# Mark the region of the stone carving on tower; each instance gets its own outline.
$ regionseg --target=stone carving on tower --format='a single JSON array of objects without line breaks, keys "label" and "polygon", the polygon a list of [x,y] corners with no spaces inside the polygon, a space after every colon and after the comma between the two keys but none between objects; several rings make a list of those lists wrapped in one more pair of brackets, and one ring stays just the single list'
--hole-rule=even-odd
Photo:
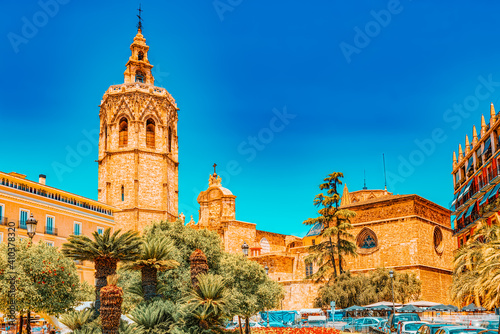
[{"label": "stone carving on tower", "polygon": [[99,172],[98,197],[100,201],[115,206],[121,210],[114,215],[117,228],[140,230],[152,221],[168,220],[173,222],[178,216],[178,142],[177,131],[178,109],[175,101],[166,89],[154,86],[154,78],[151,71],[153,67],[148,60],[149,48],[140,28],[131,45],[131,55],[126,65],[123,84],[110,86],[104,95],[100,105]]}]

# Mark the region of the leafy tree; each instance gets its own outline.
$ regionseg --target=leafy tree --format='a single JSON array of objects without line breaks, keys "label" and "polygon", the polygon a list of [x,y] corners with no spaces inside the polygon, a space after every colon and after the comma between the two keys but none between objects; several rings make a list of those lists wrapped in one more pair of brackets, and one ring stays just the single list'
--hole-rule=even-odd
[{"label": "leafy tree", "polygon": [[158,270],[159,272],[176,268],[179,264],[178,262],[172,259],[173,245],[169,239],[162,239],[158,237],[150,238],[149,237],[143,239],[140,258],[130,264],[129,268],[133,270],[140,270],[141,272],[142,291],[144,294],[144,300],[150,300],[157,295],[157,285],[158,283],[157,276]]},{"label": "leafy tree", "polygon": [[340,196],[337,190],[342,181],[343,173],[335,172],[327,176],[319,187],[322,192],[314,197],[314,205],[320,209],[318,211],[319,217],[306,219],[303,224],[308,225],[314,225],[318,224],[322,227],[320,235],[321,237],[321,242],[308,248],[310,253],[305,259],[306,264],[316,263],[319,267],[317,271],[308,278],[318,281],[327,281],[338,276],[344,272],[344,262],[343,257],[346,255],[356,256],[356,245],[352,240],[354,236],[348,232],[352,227],[350,220],[355,216],[355,212],[347,209],[339,209]]},{"label": "leafy tree", "polygon": [[101,235],[95,231],[92,235],[94,240],[82,235],[77,236],[73,235],[68,238],[68,242],[62,245],[62,252],[67,256],[76,260],[87,261],[94,261],[96,282],[96,299],[95,304],[96,312],[98,315],[100,308],[100,289],[106,285],[107,276],[116,274],[117,264],[120,261],[134,261],[140,256],[141,242],[137,232],[130,231],[120,234],[121,229],[111,234],[111,228],[107,228]]},{"label": "leafy tree", "polygon": [[249,318],[258,312],[277,307],[284,296],[284,291],[282,286],[278,283],[270,279],[266,274],[262,266],[256,262],[248,260],[247,258],[239,254],[232,254],[224,253],[220,267],[220,273],[225,280],[227,286],[230,290],[230,294],[234,300],[232,313],[241,316],[245,316],[246,330],[248,333],[249,327]]},{"label": "leafy tree", "polygon": [[[67,311],[76,304],[79,287],[79,281],[75,265],[72,261],[61,254],[55,247],[49,246],[43,242],[31,245],[26,241],[18,239],[16,243],[16,257],[14,270],[16,274],[16,308],[22,315],[29,310],[53,315],[57,315]],[[3,242],[0,246],[0,312],[7,314],[9,298],[8,292],[10,285],[11,270],[7,261],[7,244]]]},{"label": "leafy tree", "polygon": [[80,284],[80,287],[77,293],[77,297],[76,298],[78,302],[95,301],[95,287],[91,285],[88,282],[84,281]]},{"label": "leafy tree", "polygon": [[[362,274],[352,274],[348,272],[342,274],[319,289],[318,296],[315,301],[316,307],[328,307],[331,301],[335,301],[337,306],[341,308],[346,308],[355,305],[364,305],[382,301],[392,301],[392,288],[389,270],[382,268],[378,268],[366,275]],[[404,304],[411,300],[417,300],[421,291],[421,283],[414,273],[394,272],[394,298],[396,302]]]}]

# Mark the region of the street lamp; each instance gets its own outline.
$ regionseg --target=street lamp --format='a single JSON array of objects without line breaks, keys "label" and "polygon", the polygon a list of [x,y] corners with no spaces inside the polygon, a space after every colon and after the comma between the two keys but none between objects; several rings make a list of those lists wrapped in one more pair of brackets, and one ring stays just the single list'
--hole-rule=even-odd
[{"label": "street lamp", "polygon": [[394,271],[391,269],[389,273],[391,279],[392,291],[393,310],[393,316],[395,313],[394,296],[394,285],[393,283]]},{"label": "street lamp", "polygon": [[241,247],[243,251],[244,256],[248,256],[248,250],[249,248],[248,243],[247,245],[245,241]]},{"label": "street lamp", "polygon": [[33,217],[33,213],[32,215],[31,213],[30,218],[29,217],[26,221],[27,233],[31,240],[31,242],[33,238],[36,233],[37,220]]},{"label": "street lamp", "polygon": [[268,268],[267,263],[264,268],[266,273],[267,276],[269,273],[269,266]]},{"label": "street lamp", "polygon": [[[33,213],[29,216],[31,217],[26,220],[27,233],[30,238],[30,245],[32,245],[32,240],[36,233],[37,220],[33,217]],[[28,309],[27,320],[27,334],[31,334],[31,311],[32,310]]]},{"label": "street lamp", "polygon": [[[269,273],[269,268],[266,263],[264,268],[266,273],[267,276]],[[269,327],[269,310],[267,310],[267,327]]]}]

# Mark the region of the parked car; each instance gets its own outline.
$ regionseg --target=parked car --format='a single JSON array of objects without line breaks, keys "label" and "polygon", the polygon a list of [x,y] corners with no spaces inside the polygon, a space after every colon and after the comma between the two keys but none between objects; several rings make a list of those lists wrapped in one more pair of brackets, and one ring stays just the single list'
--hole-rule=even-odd
[{"label": "parked car", "polygon": [[343,325],[342,331],[351,332],[366,332],[372,327],[378,327],[379,323],[383,320],[385,320],[383,318],[375,317],[366,317],[364,318],[360,318],[355,320],[352,324],[348,324],[344,326]]},{"label": "parked car", "polygon": [[395,314],[391,314],[388,320],[388,326],[390,330],[390,332],[396,332],[399,334],[401,334],[399,329],[398,326],[399,323],[411,321],[422,321],[417,313],[393,313]]},{"label": "parked car", "polygon": [[484,330],[478,333],[479,334],[498,334],[498,330],[491,329],[487,329],[485,330]]},{"label": "parked car", "polygon": [[457,326],[453,324],[441,323],[433,323],[431,324],[427,324],[423,325],[417,330],[417,334],[436,334],[437,331],[443,327],[450,326]]},{"label": "parked car", "polygon": [[378,330],[386,333],[385,329],[386,327],[387,321],[389,320],[385,319],[381,321],[380,321],[377,327]]},{"label": "parked car", "polygon": [[480,327],[482,327],[486,329],[494,329],[498,330],[499,326],[499,321],[497,320],[483,320],[479,326]]},{"label": "parked car", "polygon": [[437,334],[476,334],[480,332],[485,330],[485,329],[481,327],[455,326],[446,326],[448,327],[443,327],[439,329],[436,333]]},{"label": "parked car", "polygon": [[428,324],[428,322],[422,321],[409,321],[405,322],[402,322],[401,325],[401,331],[400,329],[401,334],[416,334],[419,328],[423,325]]}]

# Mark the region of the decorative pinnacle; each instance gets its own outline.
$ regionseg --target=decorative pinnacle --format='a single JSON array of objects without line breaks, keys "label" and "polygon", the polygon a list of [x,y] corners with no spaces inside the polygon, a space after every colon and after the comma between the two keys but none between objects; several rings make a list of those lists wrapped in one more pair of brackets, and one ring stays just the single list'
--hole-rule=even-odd
[{"label": "decorative pinnacle", "polygon": [[470,151],[470,144],[469,139],[467,134],[465,137],[465,155],[467,155]]},{"label": "decorative pinnacle", "polygon": [[482,115],[481,120],[481,138],[483,137],[487,130],[486,129],[486,124],[485,120],[484,115]]},{"label": "decorative pinnacle", "polygon": [[472,145],[475,146],[477,144],[478,140],[477,131],[475,125],[473,127],[473,136]]},{"label": "decorative pinnacle", "polygon": [[461,144],[459,144],[459,163],[463,158],[463,153]]},{"label": "decorative pinnacle", "polygon": [[453,164],[455,165],[457,162],[456,152],[454,150],[453,155]]},{"label": "decorative pinnacle", "polygon": [[495,109],[493,103],[491,103],[490,108],[490,124],[493,124],[496,120],[496,114]]}]

